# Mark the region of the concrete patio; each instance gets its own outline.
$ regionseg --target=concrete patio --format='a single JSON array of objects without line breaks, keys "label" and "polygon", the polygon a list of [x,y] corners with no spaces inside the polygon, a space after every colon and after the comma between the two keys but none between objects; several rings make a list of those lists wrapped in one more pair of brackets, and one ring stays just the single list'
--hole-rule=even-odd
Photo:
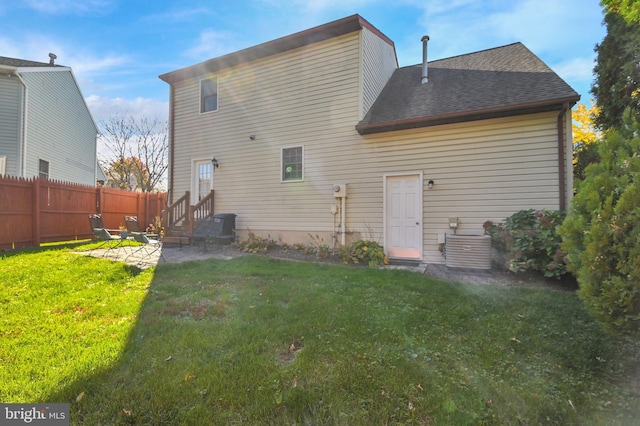
[{"label": "concrete patio", "polygon": [[130,265],[144,269],[164,263],[180,263],[193,260],[202,260],[215,258],[220,259],[229,259],[243,255],[238,250],[230,246],[208,245],[206,251],[202,245],[186,245],[182,246],[171,244],[163,244],[161,248],[150,254],[147,253],[153,251],[154,247],[148,247],[146,252],[141,246],[127,246],[110,249],[96,249],[89,252],[76,252],[79,254],[88,255],[95,257],[124,262]]}]

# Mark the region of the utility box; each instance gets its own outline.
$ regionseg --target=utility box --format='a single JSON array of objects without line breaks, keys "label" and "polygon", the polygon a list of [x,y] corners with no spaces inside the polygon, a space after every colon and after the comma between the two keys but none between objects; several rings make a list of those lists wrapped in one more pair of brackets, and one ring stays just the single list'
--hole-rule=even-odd
[{"label": "utility box", "polygon": [[347,184],[335,184],[333,188],[335,198],[346,198],[347,196]]}]

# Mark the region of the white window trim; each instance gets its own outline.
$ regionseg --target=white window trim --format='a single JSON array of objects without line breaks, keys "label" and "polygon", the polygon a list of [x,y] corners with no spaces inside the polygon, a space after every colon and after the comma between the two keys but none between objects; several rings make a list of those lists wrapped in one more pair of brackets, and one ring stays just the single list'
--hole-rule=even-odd
[{"label": "white window trim", "polygon": [[[300,182],[304,182],[305,172],[305,152],[304,145],[294,145],[290,146],[286,146],[281,148],[279,174],[280,172],[280,179],[282,183]],[[302,148],[302,160],[301,165],[302,171],[302,175],[300,179],[295,179],[285,180],[283,175],[284,175],[283,171],[284,163],[283,158],[285,149],[291,149],[294,148]]]},{"label": "white window trim", "polygon": [[40,161],[45,161],[47,164],[48,168],[47,179],[51,180],[51,162],[48,160],[44,158],[38,158],[38,176],[40,179]]},{"label": "white window trim", "polygon": [[[200,114],[207,114],[219,111],[220,104],[219,83],[219,78],[216,76],[213,77],[209,77],[205,78],[199,80],[199,110]],[[216,109],[208,111],[203,111],[204,107],[203,102],[202,86],[202,82],[208,80],[214,80],[215,78],[216,84],[216,94],[217,100],[216,105]]]},{"label": "white window trim", "polygon": [[[211,159],[205,158],[196,158],[192,159],[191,168],[191,182],[190,201],[193,205],[197,204],[199,200],[197,199],[198,193],[198,164],[202,163],[211,162]],[[210,190],[213,190],[214,184],[214,169],[212,168],[212,172]]]},{"label": "white window trim", "polygon": [[6,173],[6,156],[0,156],[0,176],[4,176]]}]

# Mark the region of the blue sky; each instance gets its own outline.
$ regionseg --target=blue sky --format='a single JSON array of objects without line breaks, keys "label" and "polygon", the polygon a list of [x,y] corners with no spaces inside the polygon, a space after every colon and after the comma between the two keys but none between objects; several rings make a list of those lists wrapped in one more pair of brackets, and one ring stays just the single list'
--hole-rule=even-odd
[{"label": "blue sky", "polygon": [[167,118],[169,88],[157,75],[358,13],[394,41],[400,67],[420,63],[422,53],[421,36],[430,35],[429,59],[433,60],[495,47],[520,41],[550,66],[582,96],[581,102],[589,103],[595,56],[594,48],[605,36],[602,11],[597,0],[378,0],[62,0],[0,0],[0,56],[48,62],[49,51],[58,55],[55,63],[71,67],[96,121],[120,112]]}]

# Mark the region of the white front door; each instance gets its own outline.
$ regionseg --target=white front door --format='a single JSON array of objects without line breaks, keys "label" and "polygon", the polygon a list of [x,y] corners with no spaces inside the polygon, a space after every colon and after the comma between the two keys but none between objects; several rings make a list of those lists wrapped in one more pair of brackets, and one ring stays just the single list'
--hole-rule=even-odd
[{"label": "white front door", "polygon": [[193,171],[194,174],[193,179],[192,204],[195,204],[201,200],[209,194],[213,188],[213,170],[211,160],[204,160],[200,161],[195,161]]},{"label": "white front door", "polygon": [[417,260],[422,260],[423,229],[422,222],[422,173],[405,175],[385,175],[385,250],[389,258]]}]

